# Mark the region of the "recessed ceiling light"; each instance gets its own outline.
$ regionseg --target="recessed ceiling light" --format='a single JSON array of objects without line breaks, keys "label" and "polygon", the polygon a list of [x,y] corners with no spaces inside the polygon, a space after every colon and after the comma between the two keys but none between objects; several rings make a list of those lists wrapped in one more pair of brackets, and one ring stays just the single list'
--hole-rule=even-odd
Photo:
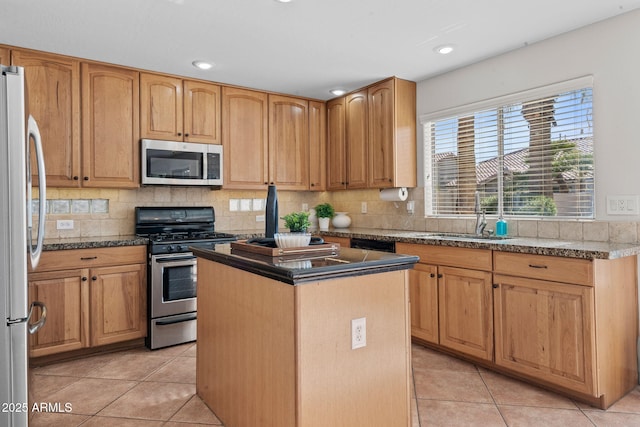
[{"label": "recessed ceiling light", "polygon": [[455,48],[451,45],[444,45],[434,48],[435,53],[436,52],[444,55],[451,53],[454,49]]},{"label": "recessed ceiling light", "polygon": [[192,62],[193,66],[199,69],[204,70],[208,70],[214,67],[215,63],[199,60],[197,60]]},{"label": "recessed ceiling light", "polygon": [[293,0],[274,0],[281,3],[288,3],[292,1]]},{"label": "recessed ceiling light", "polygon": [[345,90],[341,89],[334,89],[330,91],[333,95],[339,96],[345,94],[346,92]]}]

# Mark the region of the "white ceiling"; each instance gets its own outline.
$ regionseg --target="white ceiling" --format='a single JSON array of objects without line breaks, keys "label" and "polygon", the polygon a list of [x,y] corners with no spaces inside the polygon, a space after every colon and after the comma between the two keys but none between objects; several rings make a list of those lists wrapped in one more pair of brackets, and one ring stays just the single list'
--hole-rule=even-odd
[{"label": "white ceiling", "polygon": [[[338,87],[351,90],[392,75],[417,81],[563,33],[640,7],[640,0],[295,0],[286,4],[269,0],[0,0],[0,43],[37,49],[195,78],[320,99],[333,98],[328,90]],[[196,70],[191,64],[196,58],[215,62],[216,67],[207,71]],[[434,53],[434,46],[453,43],[457,50],[445,56]]]}]

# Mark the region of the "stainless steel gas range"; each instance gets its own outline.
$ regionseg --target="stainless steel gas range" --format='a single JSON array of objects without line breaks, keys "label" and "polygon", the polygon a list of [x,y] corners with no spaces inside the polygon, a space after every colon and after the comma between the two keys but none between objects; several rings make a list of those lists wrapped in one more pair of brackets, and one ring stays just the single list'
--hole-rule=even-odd
[{"label": "stainless steel gas range", "polygon": [[213,207],[137,207],[135,211],[136,227],[136,235],[148,238],[148,331],[146,344],[151,350],[196,340],[197,304],[197,272],[196,259],[189,247],[212,248],[217,244],[238,240],[233,234],[214,232],[215,214]]}]

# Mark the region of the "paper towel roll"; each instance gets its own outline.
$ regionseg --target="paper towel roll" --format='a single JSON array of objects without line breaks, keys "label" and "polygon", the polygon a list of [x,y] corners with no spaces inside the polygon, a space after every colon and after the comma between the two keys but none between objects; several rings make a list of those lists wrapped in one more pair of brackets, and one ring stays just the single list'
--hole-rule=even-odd
[{"label": "paper towel roll", "polygon": [[380,191],[380,199],[384,201],[395,201],[393,202],[401,201],[405,201],[408,197],[408,190],[404,186],[400,188],[393,188],[385,189]]}]

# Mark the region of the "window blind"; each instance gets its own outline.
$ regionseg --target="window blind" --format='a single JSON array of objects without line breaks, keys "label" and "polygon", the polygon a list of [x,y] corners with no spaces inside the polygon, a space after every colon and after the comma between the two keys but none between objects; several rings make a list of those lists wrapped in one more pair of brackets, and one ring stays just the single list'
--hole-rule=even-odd
[{"label": "window blind", "polygon": [[593,218],[593,192],[594,188],[593,155],[592,87],[584,87],[542,96],[538,90],[534,99],[524,97],[520,102],[511,94],[508,103],[483,104],[483,108],[425,122],[426,159],[427,215],[466,215],[474,213],[474,196],[476,191],[480,192],[482,208],[489,214],[522,217],[553,216],[563,218]]}]

